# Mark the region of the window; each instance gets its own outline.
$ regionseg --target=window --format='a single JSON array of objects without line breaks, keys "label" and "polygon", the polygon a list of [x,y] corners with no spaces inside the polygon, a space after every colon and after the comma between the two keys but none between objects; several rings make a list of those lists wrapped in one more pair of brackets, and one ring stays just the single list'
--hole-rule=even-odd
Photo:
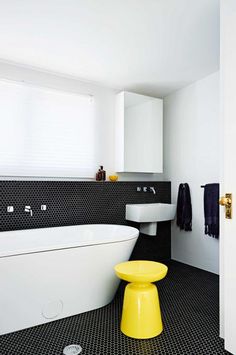
[{"label": "window", "polygon": [[0,140],[0,176],[19,176],[72,177],[94,177],[97,164],[95,160],[95,119],[93,98],[88,95],[79,95],[71,93],[67,93],[56,90],[32,86],[24,83],[18,83],[0,80],[0,119],[1,123]]}]

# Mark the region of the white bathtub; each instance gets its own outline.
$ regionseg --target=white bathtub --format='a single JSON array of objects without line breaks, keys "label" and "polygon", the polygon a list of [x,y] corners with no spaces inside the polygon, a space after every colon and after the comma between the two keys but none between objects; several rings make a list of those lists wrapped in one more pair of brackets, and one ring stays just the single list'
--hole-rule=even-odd
[{"label": "white bathtub", "polygon": [[70,316],[101,307],[112,301],[118,286],[119,281],[114,272],[113,268],[115,264],[128,260],[138,237],[139,232],[136,228],[118,225],[82,225],[78,226],[72,226],[4,232],[0,232],[0,335]]}]

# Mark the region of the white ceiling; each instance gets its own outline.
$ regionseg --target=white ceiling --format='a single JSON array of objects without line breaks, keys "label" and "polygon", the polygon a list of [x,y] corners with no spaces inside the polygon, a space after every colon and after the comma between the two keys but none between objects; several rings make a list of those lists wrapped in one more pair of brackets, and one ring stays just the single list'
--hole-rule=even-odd
[{"label": "white ceiling", "polygon": [[217,70],[219,66],[219,0],[39,0],[0,0],[0,55],[1,59],[69,75],[82,79],[94,81],[103,85],[119,89],[124,89],[155,96],[163,96],[173,91],[189,84]]}]

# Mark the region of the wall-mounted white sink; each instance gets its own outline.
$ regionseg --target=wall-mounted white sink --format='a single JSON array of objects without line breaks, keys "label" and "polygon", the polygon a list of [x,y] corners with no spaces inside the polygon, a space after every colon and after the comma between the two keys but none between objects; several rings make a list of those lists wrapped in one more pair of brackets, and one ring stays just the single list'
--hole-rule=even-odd
[{"label": "wall-mounted white sink", "polygon": [[152,235],[156,235],[157,222],[170,220],[174,219],[176,211],[176,204],[158,203],[148,203],[146,204],[126,204],[126,219],[132,221],[140,223],[140,232],[145,234]]}]

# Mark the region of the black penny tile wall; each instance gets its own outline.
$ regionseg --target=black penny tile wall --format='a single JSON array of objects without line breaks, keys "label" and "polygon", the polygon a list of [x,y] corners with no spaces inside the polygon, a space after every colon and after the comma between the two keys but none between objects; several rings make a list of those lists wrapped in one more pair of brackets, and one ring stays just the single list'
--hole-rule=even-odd
[{"label": "black penny tile wall", "polygon": [[[171,195],[171,186],[170,182],[114,182],[68,181],[14,181],[0,181],[1,201],[1,206],[0,231],[39,228],[83,224],[99,224],[103,223],[116,224],[126,224],[140,227],[136,224],[125,220],[125,205],[129,203],[152,203],[159,202],[170,203]],[[149,236],[141,236],[133,253],[133,258],[169,259],[170,255],[170,222],[160,222],[158,226],[157,236],[153,237]],[[136,186],[152,186],[156,189],[156,194],[149,192],[136,192]],[[29,212],[25,212],[25,206],[30,206],[32,211],[32,217]],[[7,212],[7,206],[13,206],[14,212]],[[41,210],[41,205],[46,205],[46,210]]]}]

